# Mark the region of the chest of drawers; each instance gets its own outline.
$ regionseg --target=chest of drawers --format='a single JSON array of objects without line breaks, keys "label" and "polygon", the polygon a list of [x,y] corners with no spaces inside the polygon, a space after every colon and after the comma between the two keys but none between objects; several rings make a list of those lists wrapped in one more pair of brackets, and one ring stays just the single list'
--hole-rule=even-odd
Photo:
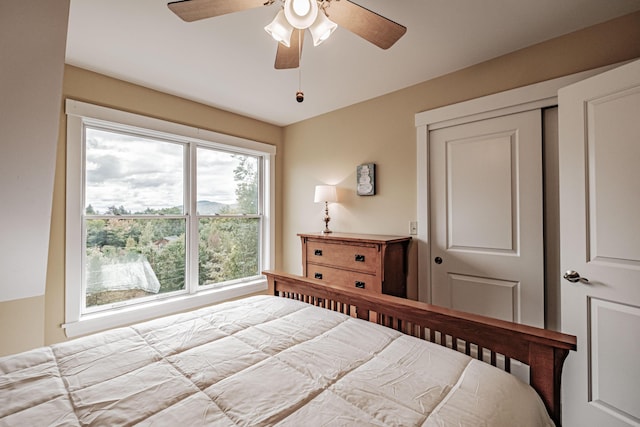
[{"label": "chest of drawers", "polygon": [[360,234],[340,233],[323,234],[318,232],[311,234],[298,234],[302,243],[302,259],[304,276],[321,280],[334,285],[355,289],[359,289],[363,292],[378,294],[382,293],[406,298],[407,250],[411,237]]}]

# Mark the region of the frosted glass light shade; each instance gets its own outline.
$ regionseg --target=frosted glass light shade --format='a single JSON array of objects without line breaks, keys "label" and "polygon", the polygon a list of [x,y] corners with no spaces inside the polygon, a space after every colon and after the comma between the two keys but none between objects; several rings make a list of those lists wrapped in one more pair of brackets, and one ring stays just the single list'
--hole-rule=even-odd
[{"label": "frosted glass light shade", "polygon": [[316,21],[309,27],[310,32],[312,36],[314,46],[318,46],[327,39],[336,29],[338,25],[330,20],[324,13],[320,12],[317,17]]},{"label": "frosted glass light shade", "polygon": [[284,9],[284,13],[288,22],[294,27],[300,29],[305,29],[311,26],[315,22],[318,15],[318,9],[317,0],[285,0]]},{"label": "frosted glass light shade", "polygon": [[327,185],[317,185],[315,188],[315,193],[314,202],[318,203],[321,202],[337,202],[337,194],[335,186]]},{"label": "frosted glass light shade", "polygon": [[278,42],[282,43],[285,47],[290,47],[290,41],[293,30],[293,27],[289,23],[286,18],[283,10],[280,10],[272,22],[268,25],[264,27],[265,31],[270,35]]}]

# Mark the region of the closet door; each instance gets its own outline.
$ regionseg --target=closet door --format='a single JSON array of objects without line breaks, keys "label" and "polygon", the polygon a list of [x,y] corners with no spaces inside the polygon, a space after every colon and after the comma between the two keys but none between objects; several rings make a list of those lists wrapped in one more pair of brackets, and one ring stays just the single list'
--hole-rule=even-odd
[{"label": "closet door", "polygon": [[640,271],[640,60],[564,88],[559,92],[561,272],[566,275],[561,288],[562,331],[577,336],[577,352],[571,352],[564,365],[562,391],[563,426],[599,426],[616,427],[640,425]]},{"label": "closet door", "polygon": [[432,303],[465,311],[536,326],[544,327],[544,273],[542,181],[542,126],[540,109],[434,130],[429,133],[429,143],[431,215],[431,269]]}]

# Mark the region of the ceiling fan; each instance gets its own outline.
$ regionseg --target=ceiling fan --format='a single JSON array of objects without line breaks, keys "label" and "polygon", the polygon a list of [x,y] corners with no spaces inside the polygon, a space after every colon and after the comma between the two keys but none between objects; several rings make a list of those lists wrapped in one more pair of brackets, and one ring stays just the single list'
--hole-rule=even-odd
[{"label": "ceiling fan", "polygon": [[278,43],[275,62],[275,69],[299,68],[304,31],[309,28],[315,47],[326,40],[339,25],[379,47],[386,50],[403,36],[407,28],[348,0],[181,0],[168,3],[169,9],[186,22],[190,22],[269,5],[278,2],[284,5],[274,19],[265,29]]}]

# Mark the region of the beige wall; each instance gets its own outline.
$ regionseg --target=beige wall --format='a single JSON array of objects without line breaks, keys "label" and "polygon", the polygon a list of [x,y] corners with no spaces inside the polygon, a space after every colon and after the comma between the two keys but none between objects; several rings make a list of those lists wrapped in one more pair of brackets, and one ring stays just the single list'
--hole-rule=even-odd
[{"label": "beige wall", "polygon": [[[295,233],[321,230],[322,206],[313,203],[313,187],[321,182],[339,185],[340,204],[331,207],[332,228],[342,231],[408,234],[408,222],[416,219],[416,146],[414,116],[417,112],[640,56],[640,12],[632,15],[538,45],[369,101],[290,126],[284,129],[69,66],[65,67],[63,96],[272,144],[278,147],[276,167],[277,223],[276,266],[291,272],[301,272],[300,243]],[[61,113],[54,188],[48,267],[45,296],[0,303],[0,355],[61,341],[66,339],[60,325],[64,320],[65,118]],[[355,196],[355,167],[363,162],[376,162],[378,169],[378,194],[372,198]],[[410,271],[414,293],[416,265],[414,259]]]},{"label": "beige wall", "polygon": [[[283,243],[282,268],[293,273],[302,273],[300,243],[295,233],[322,230],[322,206],[312,203],[315,184],[336,184],[339,188],[339,204],[330,207],[332,230],[384,234],[409,234],[409,221],[416,220],[416,132],[413,119],[416,113],[581,71],[619,62],[640,56],[640,12],[624,17],[530,47],[390,94],[287,127],[285,131],[284,181],[283,186],[284,195],[282,239]],[[378,194],[373,197],[358,197],[355,193],[355,166],[365,162],[377,163]],[[417,296],[417,266],[415,245],[411,245],[410,296]]]},{"label": "beige wall", "polygon": [[45,316],[45,296],[38,296],[9,301],[0,302],[0,325],[2,325],[0,331],[0,357],[5,355],[38,347],[43,345],[44,341],[44,332],[43,328]]}]

